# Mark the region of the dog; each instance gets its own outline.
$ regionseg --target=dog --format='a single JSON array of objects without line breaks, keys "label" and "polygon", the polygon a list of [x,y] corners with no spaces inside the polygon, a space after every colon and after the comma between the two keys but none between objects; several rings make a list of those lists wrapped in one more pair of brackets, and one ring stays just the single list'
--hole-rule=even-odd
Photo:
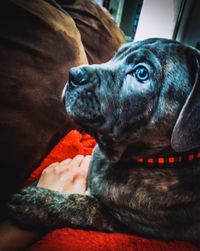
[{"label": "dog", "polygon": [[200,148],[200,121],[200,54],[196,49],[172,40],[157,38],[142,41],[129,43],[122,46],[111,60],[99,65],[81,66],[70,69],[69,80],[63,92],[63,100],[67,112],[76,123],[93,136],[97,141],[88,176],[88,188],[85,195],[75,194],[64,195],[50,190],[34,187],[27,187],[17,194],[13,195],[8,206],[12,220],[17,224],[27,229],[47,229],[60,228],[66,226],[75,228],[90,229],[99,231],[135,233],[141,236],[169,241],[174,240],[183,240],[198,243],[200,236]]}]

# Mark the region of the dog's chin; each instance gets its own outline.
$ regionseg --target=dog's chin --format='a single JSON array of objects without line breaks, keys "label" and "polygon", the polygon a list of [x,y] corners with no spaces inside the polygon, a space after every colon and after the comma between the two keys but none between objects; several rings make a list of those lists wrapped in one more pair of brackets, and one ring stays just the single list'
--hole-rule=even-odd
[{"label": "dog's chin", "polygon": [[94,131],[101,127],[105,120],[100,111],[100,104],[96,96],[91,94],[86,91],[84,92],[82,91],[81,93],[75,92],[67,92],[65,98],[65,106],[67,113],[75,123],[77,125],[86,131],[90,133],[91,133],[92,129]]},{"label": "dog's chin", "polygon": [[106,157],[110,162],[117,162],[120,158],[123,153],[124,149],[124,145],[120,145],[116,139],[116,135],[113,135],[112,128],[112,121],[109,121],[107,117],[104,116],[101,112],[101,104],[98,99],[97,95],[88,95],[86,90],[82,89],[81,91],[70,91],[65,93],[65,106],[67,113],[79,128],[81,128],[95,138],[98,144],[100,149]]}]

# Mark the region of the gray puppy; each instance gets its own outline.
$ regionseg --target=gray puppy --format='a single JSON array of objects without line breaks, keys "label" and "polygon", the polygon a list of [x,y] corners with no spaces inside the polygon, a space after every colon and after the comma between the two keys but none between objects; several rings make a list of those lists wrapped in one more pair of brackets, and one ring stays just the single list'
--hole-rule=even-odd
[{"label": "gray puppy", "polygon": [[135,233],[147,237],[166,240],[184,240],[197,242],[200,238],[200,153],[198,148],[200,144],[200,96],[199,63],[200,59],[199,52],[193,48],[185,46],[175,41],[163,39],[150,39],[139,42],[124,44],[112,59],[106,63],[100,65],[82,66],[71,69],[69,82],[64,91],[64,101],[67,112],[78,125],[94,136],[98,143],[94,151],[88,178],[88,189],[86,195],[75,194],[65,195],[45,189],[33,187],[24,188],[19,194],[13,195],[9,205],[11,216],[14,222],[25,228],[34,229],[40,228],[47,229],[59,228],[67,226],[77,228],[111,232],[115,231]]}]

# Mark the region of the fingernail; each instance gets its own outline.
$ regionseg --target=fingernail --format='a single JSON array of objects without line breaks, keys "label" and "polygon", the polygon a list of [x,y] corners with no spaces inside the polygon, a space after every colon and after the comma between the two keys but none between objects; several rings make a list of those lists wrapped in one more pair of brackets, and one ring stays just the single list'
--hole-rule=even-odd
[{"label": "fingernail", "polygon": [[75,157],[79,158],[83,158],[85,156],[81,155],[78,155]]}]

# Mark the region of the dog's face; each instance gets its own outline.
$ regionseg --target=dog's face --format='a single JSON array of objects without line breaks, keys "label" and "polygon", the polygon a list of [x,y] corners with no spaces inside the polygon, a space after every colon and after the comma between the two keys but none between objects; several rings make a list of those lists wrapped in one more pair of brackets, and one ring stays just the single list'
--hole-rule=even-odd
[{"label": "dog's face", "polygon": [[[82,66],[71,69],[69,81],[64,91],[65,103],[67,112],[74,120],[78,124],[94,136],[99,144],[100,148],[111,161],[116,161],[123,157],[137,157],[143,155],[155,154],[164,150],[169,149],[173,146],[175,150],[182,151],[185,146],[183,142],[179,143],[180,133],[184,137],[184,133],[180,132],[184,126],[185,122],[183,120],[184,115],[183,107],[189,102],[188,97],[192,92],[195,80],[196,73],[193,73],[192,68],[198,69],[196,56],[198,53],[193,49],[171,40],[161,39],[149,39],[139,42],[126,44],[122,46],[113,58],[106,63],[100,65]],[[188,148],[193,148],[193,146],[188,146]]]}]

